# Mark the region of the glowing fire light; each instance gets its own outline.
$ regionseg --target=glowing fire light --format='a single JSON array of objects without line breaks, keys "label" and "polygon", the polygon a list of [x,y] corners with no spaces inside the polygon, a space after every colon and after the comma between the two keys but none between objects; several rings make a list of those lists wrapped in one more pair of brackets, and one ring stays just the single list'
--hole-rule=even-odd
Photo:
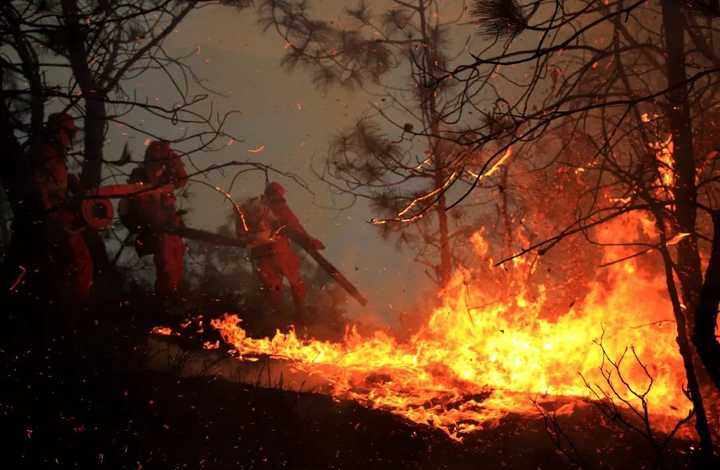
[{"label": "glowing fire light", "polygon": [[[671,308],[667,300],[663,278],[641,264],[637,257],[606,267],[596,281],[590,282],[584,299],[568,307],[565,313],[554,319],[545,317],[546,290],[541,286],[530,293],[526,288],[528,275],[537,265],[523,259],[515,259],[508,269],[496,269],[497,277],[503,276],[504,293],[492,288],[492,284],[478,275],[480,268],[462,268],[457,270],[448,286],[440,293],[441,305],[436,308],[425,325],[408,342],[399,342],[383,332],[364,338],[351,328],[342,343],[332,343],[298,338],[294,332],[276,334],[273,338],[256,339],[248,337],[235,316],[228,315],[211,323],[235,350],[240,360],[245,356],[267,355],[292,361],[290,366],[330,382],[333,397],[354,400],[368,407],[386,410],[416,422],[435,426],[455,438],[484,426],[491,425],[509,413],[533,414],[536,410],[530,398],[553,396],[589,396],[582,376],[592,384],[607,385],[599,371],[601,351],[595,342],[602,336],[602,346],[615,359],[631,345],[654,379],[648,400],[653,413],[676,417],[685,416],[690,407],[682,391],[684,374],[676,343]],[[625,380],[638,389],[645,389],[648,380],[639,364],[625,361],[621,369]],[[652,226],[636,215],[615,224],[607,234],[609,239],[622,229],[626,233],[651,230]],[[471,240],[485,273],[492,264],[483,232],[477,232]],[[612,260],[627,255],[627,247],[614,246],[606,250],[605,259]],[[635,399],[615,376],[613,385],[632,403]]]},{"label": "glowing fire light", "polygon": [[170,327],[162,326],[157,326],[152,328],[151,333],[152,334],[164,336],[177,335],[178,333],[173,332],[173,331]]},{"label": "glowing fire light", "polygon": [[672,139],[672,135],[669,135],[665,141],[655,143],[648,145],[655,150],[658,163],[659,182],[666,192],[670,192],[669,188],[674,188],[676,176],[674,170],[674,160],[673,156],[674,148],[674,144]]},{"label": "glowing fire light", "polygon": [[467,170],[468,174],[477,179],[481,180],[494,174],[512,155],[512,147],[508,147],[499,160],[490,167],[485,173],[481,174],[476,173],[470,170]]}]

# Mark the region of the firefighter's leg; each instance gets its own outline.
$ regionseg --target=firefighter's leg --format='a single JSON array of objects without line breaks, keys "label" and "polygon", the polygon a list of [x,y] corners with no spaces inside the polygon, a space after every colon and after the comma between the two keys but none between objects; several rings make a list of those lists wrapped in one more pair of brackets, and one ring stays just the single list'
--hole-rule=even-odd
[{"label": "firefighter's leg", "polygon": [[63,309],[71,337],[71,345],[73,353],[90,358],[87,349],[96,339],[92,332],[96,325],[94,316],[97,312],[92,310],[89,304],[91,287],[93,283],[93,261],[82,231],[68,232],[64,245],[67,252],[63,264],[67,276],[64,280],[65,296]]},{"label": "firefighter's leg", "polygon": [[298,323],[304,323],[307,319],[307,314],[305,305],[306,291],[306,286],[303,278],[300,272],[300,260],[294,253],[288,250],[282,257],[283,274],[287,278],[290,285],[294,306],[296,318]]},{"label": "firefighter's leg", "polygon": [[55,252],[52,256],[52,271],[56,289],[60,312],[66,333],[74,336],[80,334],[90,326],[89,309],[88,302],[93,279],[93,262],[82,232],[76,229],[72,224],[68,223],[63,226],[51,246]]},{"label": "firefighter's leg", "polygon": [[255,272],[265,299],[268,304],[274,309],[279,310],[282,304],[282,294],[283,280],[282,273],[277,267],[273,256],[264,256],[253,260]]},{"label": "firefighter's leg", "polygon": [[45,226],[47,243],[49,248],[49,259],[55,283],[61,297],[65,297],[70,303],[83,304],[88,298],[93,277],[93,263],[82,230],[76,222],[74,213],[67,209],[60,209],[48,216]]},{"label": "firefighter's leg", "polygon": [[67,241],[69,252],[68,269],[70,289],[77,303],[83,304],[88,300],[93,280],[93,261],[86,243],[81,232],[70,234]]},{"label": "firefighter's leg", "polygon": [[174,235],[165,234],[159,237],[154,257],[154,261],[156,269],[156,294],[163,299],[169,299],[176,294],[183,274],[184,264],[184,256],[185,248],[182,238]]}]

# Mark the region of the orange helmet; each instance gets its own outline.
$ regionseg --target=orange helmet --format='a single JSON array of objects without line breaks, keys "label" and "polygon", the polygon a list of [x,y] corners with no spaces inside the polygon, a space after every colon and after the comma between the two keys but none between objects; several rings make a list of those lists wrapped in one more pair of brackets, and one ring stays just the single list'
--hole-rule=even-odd
[{"label": "orange helmet", "polygon": [[149,144],[145,154],[145,160],[148,162],[157,162],[174,159],[176,156],[175,152],[171,148],[169,143],[165,141],[159,141],[155,140]]},{"label": "orange helmet", "polygon": [[66,131],[72,134],[76,133],[78,130],[73,117],[66,113],[54,113],[48,116],[47,124],[48,128],[54,132]]},{"label": "orange helmet", "polygon": [[285,188],[279,183],[275,182],[271,182],[266,186],[265,191],[265,196],[271,199],[283,199],[286,192]]}]

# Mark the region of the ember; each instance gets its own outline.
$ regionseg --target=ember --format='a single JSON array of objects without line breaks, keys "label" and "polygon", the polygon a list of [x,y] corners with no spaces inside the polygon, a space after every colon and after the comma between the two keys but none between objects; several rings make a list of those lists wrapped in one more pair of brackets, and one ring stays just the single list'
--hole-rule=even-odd
[{"label": "ember", "polygon": [[177,335],[178,333],[173,332],[173,331],[170,327],[160,326],[155,326],[157,327],[153,327],[150,333],[153,334],[164,336]]}]

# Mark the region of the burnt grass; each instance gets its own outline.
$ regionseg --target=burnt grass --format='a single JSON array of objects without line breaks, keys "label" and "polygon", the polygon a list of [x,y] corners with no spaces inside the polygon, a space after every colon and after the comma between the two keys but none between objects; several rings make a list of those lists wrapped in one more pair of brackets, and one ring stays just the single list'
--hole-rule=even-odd
[{"label": "burnt grass", "polygon": [[[144,310],[126,302],[102,311],[102,322],[99,312],[86,312],[77,335],[56,333],[65,330],[36,307],[14,306],[3,314],[2,345],[0,349],[0,416],[3,468],[214,469],[250,469],[273,468],[304,469],[526,469],[572,468],[657,468],[657,460],[648,444],[640,437],[602,418],[593,407],[583,407],[571,415],[558,418],[558,424],[567,438],[559,447],[550,437],[543,418],[510,415],[494,427],[472,434],[460,444],[432,427],[419,425],[382,411],[367,409],[350,401],[336,401],[324,395],[243,386],[212,377],[183,378],[142,368],[143,344],[150,326],[158,321]],[[661,459],[662,468],[698,468],[691,451],[692,442],[675,440]]]}]

